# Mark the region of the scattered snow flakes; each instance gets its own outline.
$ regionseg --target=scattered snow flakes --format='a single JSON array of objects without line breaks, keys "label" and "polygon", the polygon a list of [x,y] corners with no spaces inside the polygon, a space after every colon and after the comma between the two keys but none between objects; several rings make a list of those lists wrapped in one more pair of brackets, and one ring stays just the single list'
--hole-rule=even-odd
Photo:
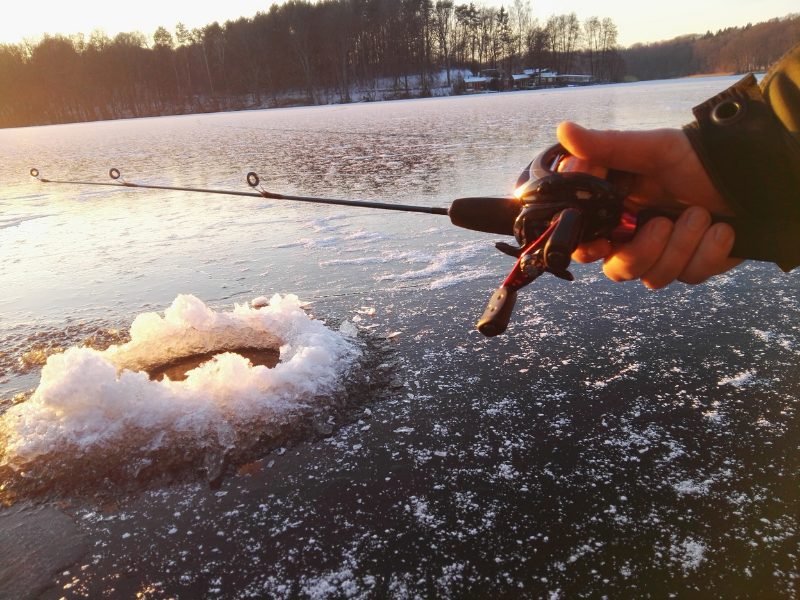
[{"label": "scattered snow flakes", "polygon": [[676,492],[680,495],[692,495],[699,496],[707,494],[709,491],[710,485],[714,481],[710,479],[701,482],[689,479],[679,482],[673,486]]},{"label": "scattered snow flakes", "polygon": [[409,503],[405,505],[406,512],[412,513],[420,524],[430,528],[438,528],[443,522],[430,513],[428,502],[415,496],[409,497]]},{"label": "scattered snow flakes", "polygon": [[581,546],[575,549],[569,557],[566,562],[570,564],[577,562],[580,558],[587,554],[595,552],[597,550],[588,544],[582,544]]},{"label": "scattered snow flakes", "polygon": [[443,567],[441,576],[437,578],[436,582],[439,593],[448,596],[455,586],[464,580],[465,563],[461,562],[457,562]]},{"label": "scattered snow flakes", "polygon": [[722,425],[725,421],[725,417],[719,413],[719,411],[715,408],[713,409],[707,410],[702,413],[703,417],[705,418],[710,422],[716,425]]},{"label": "scattered snow flakes", "polygon": [[706,548],[705,544],[690,537],[688,537],[679,543],[674,540],[670,548],[670,556],[673,562],[678,563],[686,574],[697,569],[706,559],[705,556]]},{"label": "scattered snow flakes", "polygon": [[669,449],[669,453],[665,456],[663,458],[661,462],[667,463],[687,454],[681,443],[671,439],[667,439],[661,442],[661,446]]},{"label": "scattered snow flakes", "polygon": [[770,429],[773,427],[773,423],[769,421],[769,420],[762,416],[756,421],[756,425],[761,428],[766,429]]},{"label": "scattered snow flakes", "polygon": [[621,369],[616,373],[607,378],[593,381],[587,380],[583,383],[588,387],[598,389],[602,389],[608,386],[610,383],[628,378],[631,374],[635,374],[641,369],[641,365],[635,362],[628,365]]},{"label": "scattered snow flakes", "polygon": [[402,427],[400,427],[393,430],[394,433],[403,434],[408,434],[413,432],[414,428],[406,426]]},{"label": "scattered snow flakes", "polygon": [[328,572],[318,577],[307,580],[302,590],[302,596],[315,600],[341,596],[347,598],[351,598],[358,597],[360,591],[363,591],[364,587],[368,582],[364,579],[360,581],[356,578],[352,570],[346,567],[340,570]]},{"label": "scattered snow flakes", "polygon": [[726,385],[730,385],[739,388],[755,384],[757,380],[755,378],[756,373],[753,369],[744,371],[743,371],[731,377],[721,379],[718,383],[719,386]]},{"label": "scattered snow flakes", "polygon": [[751,331],[755,337],[767,344],[776,344],[786,350],[794,351],[795,341],[789,336],[784,333],[778,333],[751,328]]},{"label": "scattered snow flakes", "polygon": [[559,434],[562,433],[562,429],[569,429],[571,424],[571,420],[568,416],[559,415],[555,420],[550,423],[551,428],[555,430],[555,432]]},{"label": "scattered snow flakes", "polygon": [[497,472],[499,477],[508,480],[516,479],[519,475],[519,472],[511,465],[507,463],[502,463],[504,464],[499,465]]}]

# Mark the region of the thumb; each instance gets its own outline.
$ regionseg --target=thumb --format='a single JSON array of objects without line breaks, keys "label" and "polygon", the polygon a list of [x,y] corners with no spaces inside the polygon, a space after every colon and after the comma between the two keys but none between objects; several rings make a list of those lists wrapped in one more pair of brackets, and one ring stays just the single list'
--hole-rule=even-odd
[{"label": "thumb", "polygon": [[562,122],[557,129],[557,136],[560,143],[574,156],[608,168],[638,173],[646,173],[654,171],[669,156],[669,152],[675,148],[676,136],[685,136],[680,130],[625,131],[588,129],[571,122]]}]

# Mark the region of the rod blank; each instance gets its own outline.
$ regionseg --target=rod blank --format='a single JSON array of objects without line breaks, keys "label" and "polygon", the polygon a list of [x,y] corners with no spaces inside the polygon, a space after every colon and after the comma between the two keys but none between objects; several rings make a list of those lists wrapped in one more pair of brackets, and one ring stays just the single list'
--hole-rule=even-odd
[{"label": "rod blank", "polygon": [[350,206],[407,212],[414,212],[441,215],[448,215],[448,208],[400,204],[361,200],[351,200],[282,194],[271,192],[259,187],[260,180],[257,174],[253,172],[247,174],[247,184],[256,191],[249,192],[245,191],[148,184],[128,182],[123,179],[119,170],[115,168],[110,169],[109,175],[114,182],[98,182],[74,180],[55,180],[42,177],[38,169],[32,168],[29,174],[43,183],[105,186],[109,187],[151,189],[189,192],[194,193],[219,194],[246,197],[260,197],[270,199],[333,205]]}]

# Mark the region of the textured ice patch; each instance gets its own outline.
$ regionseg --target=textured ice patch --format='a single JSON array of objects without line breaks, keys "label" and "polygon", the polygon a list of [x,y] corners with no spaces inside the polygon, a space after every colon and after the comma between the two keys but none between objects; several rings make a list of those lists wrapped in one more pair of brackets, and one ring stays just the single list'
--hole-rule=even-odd
[{"label": "textured ice patch", "polygon": [[475,273],[474,269],[464,265],[472,258],[486,250],[486,243],[476,242],[456,246],[448,245],[433,256],[413,254],[404,259],[410,262],[427,262],[427,265],[420,269],[409,270],[399,274],[392,274],[381,276],[378,280],[386,280],[405,281],[432,278],[436,280],[431,284],[432,290],[450,286],[462,282],[482,277],[485,273]]},{"label": "textured ice patch", "polygon": [[430,290],[436,290],[449,287],[470,281],[472,281],[497,274],[487,269],[467,269],[445,275],[432,281],[430,285]]},{"label": "textured ice patch", "polygon": [[10,228],[18,226],[25,222],[38,219],[43,217],[45,215],[27,216],[20,216],[8,215],[6,216],[0,216],[0,229]]}]

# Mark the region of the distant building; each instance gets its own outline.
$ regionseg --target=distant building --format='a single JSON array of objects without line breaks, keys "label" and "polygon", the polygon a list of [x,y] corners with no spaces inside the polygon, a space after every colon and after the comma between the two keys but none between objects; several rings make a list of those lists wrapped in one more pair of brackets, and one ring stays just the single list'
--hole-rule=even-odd
[{"label": "distant building", "polygon": [[514,89],[529,89],[532,85],[531,76],[525,73],[520,74],[512,74],[512,81]]},{"label": "distant building", "polygon": [[466,76],[464,78],[465,90],[468,92],[475,92],[484,91],[488,90],[488,86],[491,79],[489,77],[479,76]]},{"label": "distant building", "polygon": [[530,81],[529,87],[545,87],[557,85],[558,74],[548,69],[538,68],[536,69],[526,69],[522,72],[530,77],[529,81]]},{"label": "distant building", "polygon": [[586,85],[594,82],[593,76],[580,74],[558,74],[556,77],[558,83],[564,85]]},{"label": "distant building", "polygon": [[533,89],[543,87],[557,87],[571,85],[585,85],[596,82],[591,75],[575,74],[559,74],[548,69],[538,68],[536,69],[524,69],[523,75],[513,75],[516,89]]},{"label": "distant building", "polygon": [[468,93],[491,91],[498,91],[504,89],[511,89],[520,90],[581,85],[587,85],[596,82],[591,75],[577,74],[559,74],[548,69],[524,69],[522,73],[513,74],[507,78],[502,72],[496,69],[485,69],[478,75],[471,75],[463,77],[464,85],[464,90]]},{"label": "distant building", "polygon": [[464,77],[465,88],[467,92],[492,91],[498,91],[504,88],[502,81],[503,75],[498,69],[487,69],[480,72],[479,76],[470,76]]}]

